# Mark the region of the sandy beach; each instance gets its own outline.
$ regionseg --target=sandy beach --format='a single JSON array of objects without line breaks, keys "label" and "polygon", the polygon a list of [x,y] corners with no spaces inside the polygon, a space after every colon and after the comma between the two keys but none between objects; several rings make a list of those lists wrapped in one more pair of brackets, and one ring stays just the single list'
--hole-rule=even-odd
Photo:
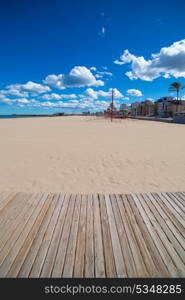
[{"label": "sandy beach", "polygon": [[0,191],[22,191],[33,192],[44,191],[48,192],[87,193],[117,193],[175,191],[185,191],[185,126],[181,125],[150,121],[132,120],[116,120],[112,123],[108,120],[92,117],[67,117],[14,119],[0,119],[0,152]]}]

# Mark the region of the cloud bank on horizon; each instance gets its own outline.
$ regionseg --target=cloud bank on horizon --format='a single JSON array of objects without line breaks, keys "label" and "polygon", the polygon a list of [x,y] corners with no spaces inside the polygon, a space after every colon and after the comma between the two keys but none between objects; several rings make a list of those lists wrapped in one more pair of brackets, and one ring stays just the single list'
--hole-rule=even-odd
[{"label": "cloud bank on horizon", "polygon": [[[101,109],[106,109],[111,96],[111,89],[107,90],[95,90],[91,87],[96,87],[104,86],[105,82],[102,80],[96,80],[97,75],[102,78],[108,76],[112,76],[112,73],[103,68],[104,71],[97,71],[97,67],[92,67],[89,69],[83,66],[76,66],[68,73],[70,74],[49,75],[44,79],[42,84],[29,81],[24,84],[12,84],[7,86],[2,90],[0,90],[0,102],[6,104],[12,105],[15,104],[19,107],[29,107],[52,108],[71,108],[90,109],[94,110]],[[120,105],[119,100],[124,99],[126,100],[130,98],[124,96],[118,89],[114,89],[115,100],[115,104],[119,106]],[[60,93],[61,90],[72,88],[86,88],[83,92],[78,94],[72,93]],[[97,72],[94,74],[90,71]]]},{"label": "cloud bank on horizon", "polygon": [[173,78],[185,77],[185,39],[175,42],[171,46],[161,48],[159,52],[155,54],[151,54],[151,59],[146,60],[143,56],[137,56],[130,53],[128,49],[124,50],[123,54],[121,55],[119,60],[115,60],[114,63],[118,65],[129,64],[131,65],[131,71],[126,72],[125,75],[129,77],[130,80],[139,79],[146,81],[152,81],[157,78],[162,77],[166,78],[175,77]]},{"label": "cloud bank on horizon", "polygon": [[[106,109],[109,103],[111,95],[111,87],[107,90],[95,90],[91,87],[99,88],[105,85],[105,81],[101,80],[107,77],[111,77],[113,74],[107,71],[107,67],[102,67],[103,71],[98,71],[96,67],[92,67],[89,69],[84,66],[76,66],[67,74],[55,74],[49,75],[44,79],[42,83],[37,83],[30,81],[24,84],[14,84],[8,85],[2,90],[0,90],[0,102],[6,104],[12,105],[15,104],[19,107],[29,107],[52,108],[76,108],[97,110],[98,109]],[[116,87],[114,90],[115,103],[118,107],[121,100],[129,100],[129,98],[123,95]],[[87,88],[81,93],[70,93],[72,94],[65,93],[61,93],[62,90],[71,88]]]},{"label": "cloud bank on horizon", "polygon": [[[6,86],[0,90],[0,103],[11,105],[15,104],[20,107],[60,108],[73,108],[99,110],[106,109],[111,97],[111,88],[104,90],[103,88],[106,84],[106,80],[110,80],[114,74],[105,66],[99,71],[95,65],[89,68],[82,66],[74,66],[69,72],[68,74],[50,74],[45,77],[41,83],[36,83],[32,81],[29,81],[23,84],[11,84]],[[138,79],[145,81],[152,81],[160,77],[167,79],[172,77],[177,78],[181,77],[185,78],[185,39],[182,40],[175,42],[170,46],[161,48],[159,52],[155,54],[151,54],[151,58],[147,60],[142,56],[137,56],[129,52],[128,49],[124,51],[119,60],[115,60],[114,63],[121,66],[122,65],[129,64],[132,69],[124,74],[132,81]],[[126,101],[138,98],[143,96],[143,92],[137,89],[132,88],[125,90],[125,95],[116,88],[114,90],[115,102],[117,106]],[[64,90],[70,90],[71,88],[80,89],[80,92],[60,93]]]}]

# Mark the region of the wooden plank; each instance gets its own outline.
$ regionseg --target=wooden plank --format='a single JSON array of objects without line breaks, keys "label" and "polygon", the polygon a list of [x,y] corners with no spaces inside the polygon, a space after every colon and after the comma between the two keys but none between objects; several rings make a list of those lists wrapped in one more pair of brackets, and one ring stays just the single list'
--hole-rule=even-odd
[{"label": "wooden plank", "polygon": [[183,276],[184,269],[183,264],[181,260],[177,254],[171,243],[163,231],[155,216],[154,216],[146,203],[145,199],[142,194],[140,200],[141,201],[150,219],[152,224],[157,232],[167,251],[168,252],[171,259],[171,262],[175,265],[177,269],[177,273],[179,277]]},{"label": "wooden plank", "polygon": [[185,192],[168,193],[155,193],[120,195],[75,195],[39,194],[16,193],[0,192],[0,277],[103,277],[185,277]]},{"label": "wooden plank", "polygon": [[160,238],[157,231],[156,232],[155,228],[152,223],[153,216],[150,211],[147,211],[145,210],[146,208],[140,195],[132,194],[133,201],[134,201],[146,225],[154,242],[160,253],[161,257],[165,264],[169,272],[170,276],[175,277],[179,277],[179,273],[170,256],[163,244],[163,242]]},{"label": "wooden plank", "polygon": [[156,277],[169,277],[170,275],[168,270],[165,264],[160,255],[160,253],[154,242],[142,217],[138,209],[135,204],[131,195],[127,198],[133,213],[139,226],[140,227],[144,238],[147,244],[147,246],[149,250],[155,264],[157,271]]},{"label": "wooden plank", "polygon": [[78,228],[79,220],[81,205],[81,195],[77,195],[76,199],[74,212],[72,222],[70,234],[68,244],[65,260],[64,266],[63,273],[62,277],[66,278],[70,278],[73,276],[73,272],[75,260],[75,253],[77,241]]},{"label": "wooden plank", "polygon": [[[147,197],[149,198],[153,205],[151,208],[154,207],[156,208],[156,212],[154,208],[154,213],[158,219],[159,223],[162,225],[163,229],[164,230],[165,230],[168,237],[173,244],[177,252],[177,253],[182,254],[182,260],[185,261],[185,235],[183,236],[182,236],[180,228],[178,228],[177,222],[171,221],[171,219],[170,217],[164,208],[164,205],[162,208],[158,203],[157,198],[154,197],[156,196],[151,194],[153,193],[147,193]],[[167,229],[169,228],[170,230]]]},{"label": "wooden plank", "polygon": [[[156,211],[150,203],[150,206],[151,212],[153,208],[153,213],[155,216],[156,221],[155,223],[155,227],[158,232],[159,232],[168,251],[172,259],[176,265],[182,277],[185,273],[185,266],[182,259],[178,254],[182,254],[183,256],[182,252],[184,252],[180,246],[181,246],[171,233],[170,231],[163,220],[159,216]],[[148,199],[144,199],[147,201],[145,201],[147,204]],[[145,195],[143,195],[143,198],[145,198]]]},{"label": "wooden plank", "polygon": [[32,212],[37,205],[40,198],[41,198],[41,194],[37,199],[37,195],[31,195],[27,194],[28,201],[26,201],[24,207],[21,211],[17,218],[16,217],[14,221],[13,219],[13,225],[6,231],[6,235],[4,235],[4,237],[0,239],[0,264],[1,264],[5,257],[13,246],[15,242],[21,233],[22,231],[22,229],[25,225]]},{"label": "wooden plank", "polygon": [[180,201],[180,202],[185,210],[185,197],[184,193],[180,192],[177,192],[173,194],[177,197],[178,201]]},{"label": "wooden plank", "polygon": [[[163,200],[162,197],[164,197],[156,193],[151,193],[157,202],[160,206],[160,207],[164,209],[165,213],[172,222],[177,229],[179,231],[183,238],[184,239],[183,231],[184,233],[184,227],[180,221],[179,223],[179,219],[180,219],[178,214],[173,212],[172,212],[171,208],[168,207],[168,200],[167,202],[165,198]],[[166,205],[167,203],[167,207]]]},{"label": "wooden plank", "polygon": [[102,228],[102,235],[105,261],[105,265],[106,277],[108,277],[112,278],[117,277],[115,263],[114,255],[112,246],[112,242],[111,238],[109,225],[108,218],[105,201],[104,195],[99,195],[100,203],[101,222]]},{"label": "wooden plank", "polygon": [[95,276],[95,272],[94,247],[94,228],[93,209],[93,202],[92,195],[88,195],[87,204],[87,216],[86,235],[86,240],[85,259],[85,277],[89,278],[93,278]]},{"label": "wooden plank", "polygon": [[120,213],[117,201],[117,195],[112,195],[111,198],[111,202],[113,210],[114,215],[115,217],[115,221],[119,237],[120,245],[121,245],[122,253],[124,259],[124,263],[126,271],[127,276],[130,277],[136,277],[137,272],[136,269],[133,256],[130,247],[126,232],[123,222],[122,223],[121,213]]},{"label": "wooden plank", "polygon": [[157,199],[162,202],[170,211],[176,218],[178,221],[179,222],[182,224],[183,228],[185,228],[185,223],[184,214],[182,214],[181,210],[176,206],[178,210],[178,211],[175,209],[173,205],[173,201],[171,199],[167,194],[163,193],[152,193],[159,198]]},{"label": "wooden plank", "polygon": [[[38,231],[37,235],[32,244],[30,250],[23,263],[18,273],[18,277],[29,277],[31,271],[33,267],[34,263],[39,267],[40,265],[37,258],[38,253],[45,241],[46,236],[46,232],[49,225],[55,209],[59,195],[55,195],[43,221]],[[38,276],[35,277],[39,277],[39,274]]]},{"label": "wooden plank", "polygon": [[180,208],[171,198],[172,197],[168,197],[170,196],[166,194],[168,193],[158,193],[160,197],[161,195],[165,198],[162,199],[166,198],[165,204],[167,205],[168,202],[168,206],[175,215],[180,215],[176,218],[181,219],[182,219],[182,220],[184,224],[185,227],[185,225],[184,214]]},{"label": "wooden plank", "polygon": [[181,202],[182,199],[181,198],[178,194],[172,193],[166,193],[177,205],[184,214],[184,218],[185,216],[185,207]]},{"label": "wooden plank", "polygon": [[43,196],[40,200],[40,195],[39,198],[39,204],[37,198],[35,199],[36,201],[36,207],[34,202],[32,205],[32,210],[30,207],[29,212],[27,212],[26,218],[25,215],[21,223],[22,224],[19,224],[11,237],[6,244],[6,247],[3,248],[0,254],[0,260],[1,264],[0,269],[0,273],[3,277],[3,274],[7,274],[7,273],[11,267],[11,266],[22,246],[32,227],[42,209],[43,206],[48,197],[48,195],[43,195]]},{"label": "wooden plank", "polygon": [[29,276],[33,278],[34,277],[38,278],[40,275],[45,259],[47,253],[52,237],[57,220],[59,211],[60,211],[61,202],[59,200],[59,195],[55,194],[53,198],[52,203],[54,206],[54,208],[56,203],[57,205],[52,215],[49,223],[47,228],[43,239],[35,260],[30,273]]},{"label": "wooden plank", "polygon": [[42,225],[46,217],[49,210],[55,200],[54,201],[53,195],[50,194],[42,207],[40,212],[32,226],[31,229],[28,233],[27,237],[24,241],[24,242],[17,255],[8,273],[7,272],[7,277],[17,277],[17,276],[26,257],[38,233],[38,231]]},{"label": "wooden plank", "polygon": [[62,234],[64,223],[66,218],[66,214],[69,206],[69,202],[71,195],[67,194],[69,195],[61,195],[61,201],[63,201],[63,204],[61,208],[57,222],[52,238],[47,254],[45,260],[40,276],[41,277],[51,277],[51,276],[54,266],[55,261],[59,246]]},{"label": "wooden plank", "polygon": [[17,193],[11,192],[13,193],[7,193],[3,194],[3,197],[1,198],[0,207],[0,217],[4,212],[2,211],[6,208],[8,207],[6,206],[10,206],[12,201],[14,201]]},{"label": "wooden plank", "polygon": [[95,277],[101,278],[99,277],[105,277],[105,266],[103,249],[102,234],[101,224],[100,219],[100,212],[98,195],[93,195],[94,216],[94,237],[95,255]]},{"label": "wooden plank", "polygon": [[[176,251],[177,254],[180,258],[182,262],[181,261],[182,265],[184,260],[185,262],[185,252],[181,244],[182,243],[185,248],[185,241],[184,243],[182,239],[180,239],[180,234],[179,237],[181,243],[180,244],[177,238],[178,234],[178,233],[175,229],[175,228],[171,222],[166,216],[160,207],[158,207],[152,196],[148,193],[147,195],[143,195],[143,198],[145,198],[145,202],[153,213],[160,227],[166,236],[170,241],[170,242],[173,246],[173,247]],[[185,266],[184,264],[184,268],[185,270]],[[175,237],[174,235],[175,233]]]},{"label": "wooden plank", "polygon": [[[4,211],[7,209],[7,213],[3,214],[3,216],[1,216],[0,227],[0,241],[4,241],[3,242],[4,245],[14,231],[15,227],[15,223],[18,217],[18,219],[20,219],[20,215],[24,209],[25,205],[27,204],[29,199],[31,196],[31,195],[23,193],[17,193],[13,202],[11,206],[10,207],[6,207]],[[1,245],[2,248],[2,243],[0,243]]]},{"label": "wooden plank", "polygon": [[120,243],[116,225],[114,215],[112,208],[110,197],[109,195],[105,195],[105,200],[107,211],[110,229],[111,236],[113,249],[115,261],[117,276],[118,277],[125,277],[127,276],[126,271],[125,263],[123,258],[122,251]]},{"label": "wooden plank", "polygon": [[80,216],[78,234],[77,241],[76,252],[74,268],[74,277],[80,278],[84,277],[85,263],[85,251],[86,235],[86,231],[87,205],[87,195],[82,195],[82,199]]},{"label": "wooden plank", "polygon": [[[184,196],[183,192],[176,192],[172,194],[176,197],[178,204],[180,201],[181,206],[183,209],[184,211],[185,207],[185,194]],[[169,193],[167,194],[171,194],[173,193]]]},{"label": "wooden plank", "polygon": [[63,230],[59,245],[58,250],[55,261],[53,269],[51,276],[54,277],[60,277],[62,276],[65,259],[67,249],[69,238],[71,227],[72,220],[74,209],[76,197],[76,195],[72,195],[70,199],[69,208],[67,212],[67,213]]},{"label": "wooden plank", "polygon": [[[0,192],[0,206],[2,209],[4,205],[3,202],[5,201],[6,203],[6,199],[12,196],[12,195],[16,195],[16,193],[4,191],[5,192]],[[1,214],[1,209],[0,211],[0,216]]]},{"label": "wooden plank", "polygon": [[176,194],[180,194],[182,199],[182,204],[185,205],[185,192],[179,192]]},{"label": "wooden plank", "polygon": [[160,198],[164,197],[156,193],[152,193],[153,196],[158,203],[164,210],[169,219],[171,220],[177,229],[180,233],[183,238],[184,238],[184,233],[183,235],[184,229],[184,227],[179,217],[178,213],[175,212],[177,211],[172,211],[172,210],[168,208],[169,203],[166,200],[166,198],[162,199]]},{"label": "wooden plank", "polygon": [[9,191],[1,191],[0,194],[0,204],[9,196],[13,193]]},{"label": "wooden plank", "polygon": [[12,201],[10,206],[6,206],[3,211],[0,212],[0,234],[1,232],[1,228],[5,226],[11,219],[15,219],[17,211],[22,208],[22,205],[24,205],[26,201],[27,200],[28,200],[31,195],[21,192],[20,193],[16,193],[13,195],[14,201]]},{"label": "wooden plank", "polygon": [[137,242],[134,235],[130,221],[129,216],[125,209],[124,204],[124,199],[125,195],[117,195],[117,201],[123,224],[126,232],[129,245],[129,249],[130,248],[132,253],[133,259],[135,265],[134,274],[136,274],[136,277],[147,277],[148,275],[148,271],[147,273],[146,267],[144,263],[141,255],[140,250],[137,244]]},{"label": "wooden plank", "polygon": [[145,241],[145,237],[142,234],[141,228],[139,228],[138,224],[135,217],[135,210],[133,214],[133,212],[128,201],[129,198],[131,201],[131,195],[126,195],[123,202],[126,211],[129,216],[131,222],[131,226],[136,240],[142,257],[142,259],[145,265],[146,269],[148,273],[147,277],[156,277],[158,272],[157,271],[153,258]]}]

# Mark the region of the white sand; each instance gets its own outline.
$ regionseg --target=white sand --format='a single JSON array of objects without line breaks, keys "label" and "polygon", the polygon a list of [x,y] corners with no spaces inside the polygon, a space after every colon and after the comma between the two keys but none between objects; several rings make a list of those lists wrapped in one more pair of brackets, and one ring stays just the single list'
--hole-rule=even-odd
[{"label": "white sand", "polygon": [[52,118],[12,119],[0,119],[0,190],[37,192],[36,191],[95,193],[96,192],[119,193],[158,191],[185,191],[185,125],[180,125],[149,121],[131,120],[117,120],[112,123],[108,120],[89,117],[58,117]]}]

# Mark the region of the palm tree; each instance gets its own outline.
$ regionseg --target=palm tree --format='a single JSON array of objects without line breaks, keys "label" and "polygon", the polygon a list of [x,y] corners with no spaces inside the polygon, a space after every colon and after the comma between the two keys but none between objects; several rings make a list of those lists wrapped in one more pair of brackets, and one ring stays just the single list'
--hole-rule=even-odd
[{"label": "palm tree", "polygon": [[169,91],[176,92],[177,96],[177,103],[181,102],[179,100],[179,94],[182,89],[185,88],[185,86],[181,86],[183,85],[179,82],[174,82],[170,84]]}]

